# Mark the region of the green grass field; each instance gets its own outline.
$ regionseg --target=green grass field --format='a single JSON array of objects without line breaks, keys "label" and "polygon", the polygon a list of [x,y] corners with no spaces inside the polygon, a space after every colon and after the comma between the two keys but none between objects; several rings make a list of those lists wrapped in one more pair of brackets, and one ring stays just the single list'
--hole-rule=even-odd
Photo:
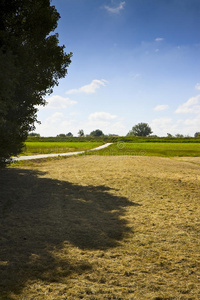
[{"label": "green grass field", "polygon": [[200,143],[153,143],[149,142],[145,143],[132,143],[118,142],[105,149],[99,151],[91,152],[93,153],[88,153],[88,155],[93,155],[97,154],[102,155],[135,155],[142,156],[140,155],[153,156],[157,156],[170,157],[177,156],[181,157],[184,156],[199,157],[200,155]]},{"label": "green grass field", "polygon": [[42,154],[61,153],[79,151],[89,150],[90,149],[95,148],[103,144],[102,142],[27,142],[26,141],[24,150],[22,154],[23,155]]},{"label": "green grass field", "polygon": [[[200,156],[200,143],[176,143],[158,142],[160,143],[152,142],[135,143],[127,142],[118,142],[105,149],[99,151],[89,152],[86,154],[91,155],[128,155],[135,155],[158,156],[168,157],[179,156],[187,156],[196,157]],[[61,153],[87,150],[98,147],[104,143],[101,142],[26,142],[24,151],[23,151],[22,155],[44,154],[57,153]]]}]

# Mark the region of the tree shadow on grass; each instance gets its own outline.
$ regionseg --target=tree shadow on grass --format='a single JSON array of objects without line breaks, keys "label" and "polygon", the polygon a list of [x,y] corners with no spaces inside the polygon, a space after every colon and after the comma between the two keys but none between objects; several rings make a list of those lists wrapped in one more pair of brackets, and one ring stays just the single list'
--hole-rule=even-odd
[{"label": "tree shadow on grass", "polygon": [[1,245],[0,252],[0,295],[5,296],[5,299],[9,299],[10,292],[19,293],[25,285],[28,280],[36,280],[38,279],[49,282],[59,280],[62,276],[66,277],[74,272],[80,273],[92,268],[91,264],[87,261],[82,260],[76,261],[73,259],[63,259],[52,255],[52,249],[62,249],[64,244],[70,246],[74,246],[80,249],[102,250],[117,246],[119,241],[122,239],[125,233],[131,230],[127,225],[126,221],[120,218],[124,213],[125,207],[139,204],[131,202],[126,197],[119,197],[112,194],[109,187],[103,186],[83,186],[64,181],[46,178],[42,172],[24,169],[7,169],[5,170],[0,170],[0,205],[1,233],[0,241]]}]

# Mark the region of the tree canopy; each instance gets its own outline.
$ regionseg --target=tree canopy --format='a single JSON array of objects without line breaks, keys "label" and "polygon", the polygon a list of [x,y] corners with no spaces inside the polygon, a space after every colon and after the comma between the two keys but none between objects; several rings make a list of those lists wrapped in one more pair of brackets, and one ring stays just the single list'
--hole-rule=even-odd
[{"label": "tree canopy", "polygon": [[85,136],[84,135],[84,130],[82,129],[81,128],[78,132],[78,136],[81,137]]},{"label": "tree canopy", "polygon": [[98,129],[95,130],[90,133],[90,135],[95,137],[102,136],[104,135],[102,131]]},{"label": "tree canopy", "polygon": [[1,0],[0,3],[0,164],[3,165],[11,156],[20,153],[24,142],[29,132],[35,129],[34,123],[37,121],[37,105],[45,105],[45,94],[51,94],[55,85],[58,85],[58,80],[66,76],[67,72],[67,68],[71,62],[72,53],[66,54],[64,50],[65,46],[59,46],[58,34],[52,32],[56,29],[60,16],[55,7],[50,5],[50,0],[8,0]]},{"label": "tree canopy", "polygon": [[132,126],[132,130],[127,134],[130,135],[145,137],[148,136],[152,133],[152,129],[150,127],[147,123],[139,123],[133,127]]},{"label": "tree canopy", "polygon": [[69,132],[65,135],[68,137],[73,137],[73,134],[70,132]]}]

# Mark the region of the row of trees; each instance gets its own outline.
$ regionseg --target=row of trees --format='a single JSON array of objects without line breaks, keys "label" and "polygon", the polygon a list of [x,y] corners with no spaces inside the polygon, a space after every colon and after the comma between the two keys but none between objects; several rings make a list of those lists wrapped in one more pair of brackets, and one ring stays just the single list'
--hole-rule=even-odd
[{"label": "row of trees", "polygon": [[[96,137],[101,136],[105,136],[103,132],[100,130],[98,129],[93,131],[88,135],[91,136]],[[57,135],[57,137],[65,138],[66,137],[73,137],[73,134],[70,132],[69,132],[66,134],[60,133],[62,134]],[[78,131],[78,136],[80,137],[84,137],[85,135],[83,130],[82,129]],[[29,136],[36,137],[40,137],[40,134],[36,133],[30,133]]]},{"label": "row of trees", "polygon": [[[151,135],[153,133],[151,127],[146,123],[138,123],[137,125],[133,126],[131,130],[128,132],[127,136],[134,136],[147,137]],[[83,129],[82,129],[78,131],[78,135],[79,137],[90,136],[96,137],[107,136],[119,136],[115,134],[113,134],[105,135],[102,130],[97,129],[93,131],[88,135],[85,135]],[[184,138],[185,136],[181,134],[177,134],[173,136],[172,134],[168,133],[167,132],[167,137],[171,137]],[[73,134],[70,132],[66,134],[60,134],[56,136],[58,137],[73,137]],[[195,137],[197,138],[200,137],[200,132],[196,132],[194,136]],[[40,135],[36,133],[32,133],[28,135],[31,136],[40,136]],[[155,134],[154,137],[156,137]],[[190,137],[188,136],[187,136],[185,137]]]},{"label": "row of trees", "polygon": [[[88,135],[90,136],[97,137],[104,136],[104,135],[103,131],[102,131],[98,129],[97,129],[93,131]],[[84,136],[85,135],[83,130],[79,130],[78,135],[79,136]]]},{"label": "row of trees", "polygon": [[[147,123],[140,123],[136,125],[132,128],[132,130],[126,135],[143,136],[149,136],[152,132],[151,128],[150,127]],[[93,131],[88,135],[91,136],[97,137],[100,136],[104,136],[104,134],[101,130],[97,129]],[[78,131],[78,136],[84,136],[84,132],[82,129]],[[112,134],[109,135],[112,136],[116,136],[118,135]]]},{"label": "row of trees", "polygon": [[45,96],[51,94],[55,85],[58,85],[58,80],[66,76],[67,72],[67,68],[71,62],[72,53],[66,54],[64,50],[65,46],[59,46],[58,34],[53,33],[56,28],[60,16],[55,7],[50,5],[50,0],[36,0],[32,1],[28,0],[1,0],[0,3],[0,142],[0,165],[4,165],[11,156],[19,154],[21,150],[29,132],[35,129],[34,124],[37,120],[37,105],[45,105]]},{"label": "row of trees", "polygon": [[[144,136],[142,137],[149,136],[152,132],[152,131],[150,127],[147,123],[140,123],[136,125],[132,128],[132,130],[126,135],[140,136]],[[99,137],[104,136],[105,136],[102,130],[98,129],[97,129],[93,131],[87,136]],[[62,134],[56,135],[59,137],[71,137],[73,136],[71,132],[67,133],[69,134]],[[78,132],[78,136],[81,137],[82,137],[86,136],[83,129],[80,129]],[[119,136],[115,134],[108,134],[110,135],[105,135],[107,136]]]}]

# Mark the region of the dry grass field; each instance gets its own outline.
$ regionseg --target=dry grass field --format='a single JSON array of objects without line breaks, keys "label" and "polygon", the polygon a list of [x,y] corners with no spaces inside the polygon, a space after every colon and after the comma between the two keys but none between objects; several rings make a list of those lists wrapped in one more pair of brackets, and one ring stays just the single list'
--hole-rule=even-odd
[{"label": "dry grass field", "polygon": [[150,299],[154,300],[165,299],[200,299],[200,158],[170,158],[138,156],[82,156],[48,161],[38,161],[0,171],[0,214],[1,218],[0,257],[0,300],[10,300],[113,299]]}]

